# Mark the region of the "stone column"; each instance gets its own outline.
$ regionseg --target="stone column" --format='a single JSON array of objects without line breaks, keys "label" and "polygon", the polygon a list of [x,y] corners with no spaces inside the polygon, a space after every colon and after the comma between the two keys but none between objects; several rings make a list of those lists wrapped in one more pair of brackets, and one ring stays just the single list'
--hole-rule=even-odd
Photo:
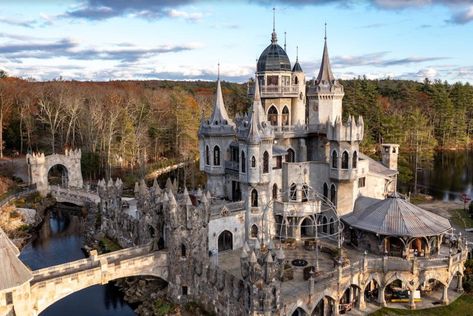
[{"label": "stone column", "polygon": [[332,306],[332,315],[335,316],[339,316],[339,300],[335,300],[333,305]]},{"label": "stone column", "polygon": [[360,290],[359,297],[357,302],[357,306],[356,306],[360,311],[364,311],[366,308],[366,304],[365,299],[364,292]]},{"label": "stone column", "polygon": [[415,293],[415,289],[411,289],[410,291],[409,304],[409,308],[412,309],[416,309],[416,306],[414,298]]},{"label": "stone column", "polygon": [[457,287],[456,291],[460,293],[464,292],[463,291],[462,281],[463,277],[461,274],[458,274],[457,277]]},{"label": "stone column", "polygon": [[385,299],[385,287],[378,286],[378,304],[379,304],[384,307],[387,305]]},{"label": "stone column", "polygon": [[448,305],[449,304],[448,293],[448,286],[444,285],[443,288],[442,302],[444,305]]}]

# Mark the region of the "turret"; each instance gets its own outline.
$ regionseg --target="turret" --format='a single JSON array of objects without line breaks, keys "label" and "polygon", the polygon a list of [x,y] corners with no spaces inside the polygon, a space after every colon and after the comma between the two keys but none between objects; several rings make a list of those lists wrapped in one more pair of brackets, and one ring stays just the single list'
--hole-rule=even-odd
[{"label": "turret", "polygon": [[381,146],[381,150],[382,162],[386,167],[392,170],[398,170],[398,165],[399,145],[397,144],[382,144]]}]

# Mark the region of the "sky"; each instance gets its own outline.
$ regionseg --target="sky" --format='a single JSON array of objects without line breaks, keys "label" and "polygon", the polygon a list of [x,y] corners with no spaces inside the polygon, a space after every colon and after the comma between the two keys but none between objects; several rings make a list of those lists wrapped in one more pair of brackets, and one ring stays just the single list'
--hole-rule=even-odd
[{"label": "sky", "polygon": [[214,1],[176,0],[0,0],[0,69],[6,70],[9,75],[40,80],[64,79],[101,81],[139,79],[216,80],[219,62],[221,78],[228,81],[243,82],[254,75],[257,58],[270,43],[273,20],[273,6],[275,10],[275,25],[279,44],[285,47],[291,62],[295,63],[298,46],[298,59],[308,79],[317,75],[324,42],[324,24],[327,23],[327,40],[333,70],[336,77],[346,79],[365,75],[369,79],[395,78],[421,81],[425,78],[473,83],[473,0],[266,0]]}]

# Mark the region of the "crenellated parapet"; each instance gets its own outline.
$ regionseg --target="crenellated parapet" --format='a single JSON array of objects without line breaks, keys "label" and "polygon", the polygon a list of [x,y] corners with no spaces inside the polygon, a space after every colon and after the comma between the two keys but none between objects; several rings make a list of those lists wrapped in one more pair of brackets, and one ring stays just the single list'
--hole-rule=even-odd
[{"label": "crenellated parapet", "polygon": [[345,123],[343,123],[340,117],[337,117],[334,122],[328,121],[327,124],[327,140],[342,142],[340,141],[355,142],[361,142],[363,138],[364,132],[364,123],[363,119],[360,115],[357,122],[354,117],[350,115]]},{"label": "crenellated parapet", "polygon": [[28,154],[26,155],[27,163],[31,165],[45,164],[46,160],[44,153],[39,153],[33,152],[32,154]]}]

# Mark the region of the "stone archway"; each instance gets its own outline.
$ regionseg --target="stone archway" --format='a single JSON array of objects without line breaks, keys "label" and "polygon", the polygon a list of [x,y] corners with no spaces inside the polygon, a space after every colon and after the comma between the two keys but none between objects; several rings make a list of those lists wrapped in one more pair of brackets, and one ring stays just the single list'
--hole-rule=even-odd
[{"label": "stone archway", "polygon": [[49,185],[57,185],[63,187],[68,187],[68,171],[66,167],[64,165],[60,164],[56,164],[49,169],[47,176],[47,181]]},{"label": "stone archway", "polygon": [[226,251],[228,250],[232,250],[233,248],[233,235],[230,231],[226,230],[223,230],[225,231],[221,232],[218,238],[218,252]]},{"label": "stone archway", "polygon": [[47,156],[42,153],[38,153],[28,154],[26,157],[28,167],[29,181],[29,185],[35,185],[39,193],[44,196],[48,194],[51,183],[48,182],[48,174],[56,169],[58,165],[63,166],[63,167],[67,175],[67,179],[66,183],[62,183],[60,184],[69,187],[83,188],[83,180],[81,170],[81,149],[76,150],[66,150],[64,154],[54,154]]}]

